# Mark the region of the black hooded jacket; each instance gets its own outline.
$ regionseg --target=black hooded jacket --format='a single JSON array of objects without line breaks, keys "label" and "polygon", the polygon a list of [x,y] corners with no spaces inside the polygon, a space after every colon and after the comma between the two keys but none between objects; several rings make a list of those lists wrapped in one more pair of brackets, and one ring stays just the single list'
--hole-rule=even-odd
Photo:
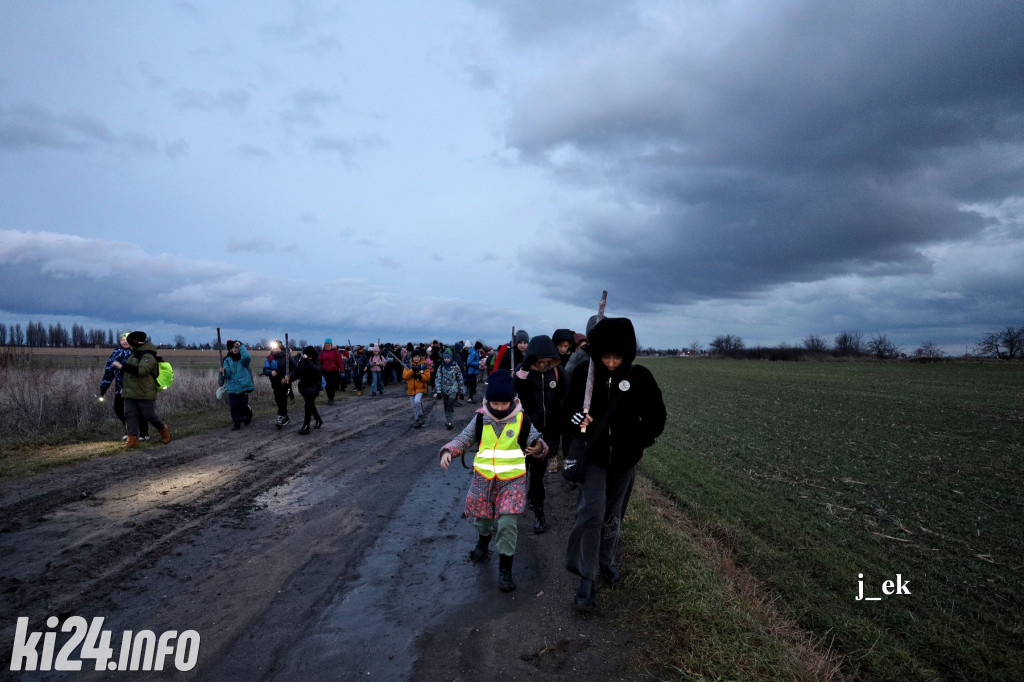
[{"label": "black hooded jacket", "polygon": [[[636,337],[632,322],[627,318],[606,318],[595,326],[588,336],[591,357],[595,367],[595,379],[589,413],[595,421],[585,435],[590,443],[588,453],[592,462],[618,470],[631,468],[638,463],[647,447],[651,446],[663,431],[666,421],[666,410],[659,387],[650,371],[645,367],[634,364],[636,353]],[[590,362],[580,364],[572,374],[564,411],[568,420],[574,413],[582,411]],[[623,394],[608,425],[599,434],[594,431],[614,397],[619,393]],[[605,353],[621,354],[622,364],[614,371],[608,370],[600,360]],[[572,434],[579,433],[579,428],[569,423]]]},{"label": "black hooded jacket", "polygon": [[514,386],[524,410],[535,427],[542,432],[545,441],[553,451],[558,444],[564,423],[562,406],[567,386],[564,371],[557,365],[543,372],[529,370],[538,358],[550,358],[556,360],[560,357],[551,338],[545,335],[538,335],[530,340],[524,355],[523,363],[516,370],[525,370],[529,372],[525,379],[519,377],[519,372],[515,375]]}]

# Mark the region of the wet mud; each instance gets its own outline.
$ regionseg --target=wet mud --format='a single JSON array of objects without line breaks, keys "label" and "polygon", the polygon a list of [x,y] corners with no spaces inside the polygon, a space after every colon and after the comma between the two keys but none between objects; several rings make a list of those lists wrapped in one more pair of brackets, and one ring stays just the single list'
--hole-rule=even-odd
[{"label": "wet mud", "polygon": [[[414,430],[407,397],[396,390],[382,396],[351,396],[321,410],[325,427],[300,437],[296,420],[282,430],[260,422],[238,432],[225,430],[83,463],[6,484],[0,492],[0,653],[3,679],[128,679],[139,673],[92,671],[87,660],[83,672],[10,672],[9,665],[17,617],[30,617],[30,631],[44,631],[47,617],[103,617],[117,647],[122,631],[196,631],[202,637],[197,666],[188,672],[169,670],[145,675],[185,680],[472,679],[501,674],[505,679],[626,679],[630,640],[603,617],[579,617],[570,607],[574,581],[563,569],[565,541],[572,518],[573,494],[558,476],[548,476],[550,532],[535,536],[529,512],[521,518],[514,572],[519,589],[509,594],[497,591],[497,558],[478,566],[467,559],[475,538],[471,520],[461,515],[470,473],[456,464],[447,473],[437,466],[437,449],[455,433],[445,429],[441,405],[427,399],[427,426]],[[458,407],[456,425],[470,422],[475,405]]]}]

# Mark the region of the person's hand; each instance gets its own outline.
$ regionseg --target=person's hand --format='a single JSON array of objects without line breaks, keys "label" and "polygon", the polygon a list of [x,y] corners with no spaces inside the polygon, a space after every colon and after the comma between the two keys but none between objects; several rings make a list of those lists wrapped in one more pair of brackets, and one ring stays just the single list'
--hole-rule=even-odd
[{"label": "person's hand", "polygon": [[118,361],[116,361],[112,363],[112,366],[118,369],[122,368],[122,363]]},{"label": "person's hand", "polygon": [[225,374],[226,371],[224,367],[221,367],[220,370],[220,372],[222,375]]},{"label": "person's hand", "polygon": [[270,374],[271,377],[275,377],[277,376],[277,372],[276,370],[272,370]]},{"label": "person's hand", "polygon": [[524,453],[528,456],[535,457],[543,457],[544,448],[544,444],[541,439],[537,439],[525,449]]},{"label": "person's hand", "polygon": [[521,380],[527,380],[529,376],[529,371],[525,368],[521,368],[515,372],[515,377]]},{"label": "person's hand", "polygon": [[582,428],[585,428],[594,421],[589,414],[580,411],[572,415],[571,420],[573,424]]},{"label": "person's hand", "polygon": [[285,375],[282,379],[282,383],[290,383],[290,377],[287,375]]},{"label": "person's hand", "polygon": [[440,460],[440,465],[442,469],[447,470],[451,464],[452,458],[452,453],[447,450],[442,452]]}]

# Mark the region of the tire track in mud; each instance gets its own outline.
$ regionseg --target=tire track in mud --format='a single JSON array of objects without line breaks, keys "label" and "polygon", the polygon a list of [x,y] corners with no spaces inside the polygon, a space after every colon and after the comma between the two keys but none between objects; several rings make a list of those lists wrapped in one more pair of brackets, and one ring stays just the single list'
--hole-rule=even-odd
[{"label": "tire track in mud", "polygon": [[[372,401],[348,399],[334,409],[322,408],[325,426],[310,436],[296,438],[295,429],[260,431],[258,423],[239,434],[220,431],[79,464],[8,484],[0,498],[0,555],[7,556],[0,586],[0,660],[9,661],[16,617],[44,613],[65,618],[86,595],[94,603],[134,575],[151,566],[191,536],[249,513],[259,495],[291,478],[330,449],[377,428],[383,436],[373,447],[385,447],[409,431],[397,423],[388,429],[378,429],[409,410],[404,400]],[[269,436],[254,444],[253,436]]]}]

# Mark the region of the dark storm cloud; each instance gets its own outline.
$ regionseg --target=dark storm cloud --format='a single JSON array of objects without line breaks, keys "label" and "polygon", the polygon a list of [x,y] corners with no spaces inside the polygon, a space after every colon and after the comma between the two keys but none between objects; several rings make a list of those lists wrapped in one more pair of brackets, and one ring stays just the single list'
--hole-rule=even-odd
[{"label": "dark storm cloud", "polygon": [[[1024,25],[1024,3],[855,3],[788,2],[662,7],[674,22],[640,15],[584,42],[566,24],[541,47],[553,67],[524,80],[517,93],[509,129],[510,141],[526,160],[547,166],[562,179],[604,194],[604,210],[567,214],[562,242],[570,248],[536,260],[538,276],[588,305],[594,289],[613,288],[650,305],[745,295],[793,282],[810,282],[845,275],[876,277],[927,273],[935,267],[926,250],[929,245],[975,239],[991,223],[979,213],[963,210],[965,203],[996,204],[1021,193],[1024,182],[1024,42],[1012,27]],[[519,9],[508,9],[512,36],[527,35],[522,22],[544,20]]]},{"label": "dark storm cloud", "polygon": [[108,127],[93,117],[80,113],[57,115],[45,108],[34,104],[24,104],[10,107],[0,106],[0,149],[54,148],[63,149],[85,149],[97,143],[108,144],[116,141],[116,137]]}]

